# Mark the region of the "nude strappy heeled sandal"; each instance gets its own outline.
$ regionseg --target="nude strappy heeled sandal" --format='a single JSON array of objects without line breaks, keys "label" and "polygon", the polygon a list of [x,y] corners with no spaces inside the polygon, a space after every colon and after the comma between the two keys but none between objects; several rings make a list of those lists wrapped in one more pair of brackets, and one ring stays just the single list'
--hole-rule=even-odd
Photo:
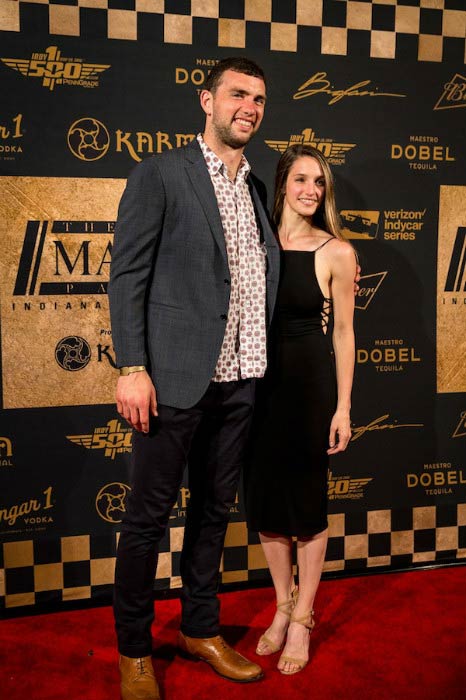
[{"label": "nude strappy heeled sandal", "polygon": [[[273,642],[264,634],[259,639],[256,649],[256,655],[265,656],[271,655],[280,651],[284,644],[286,634],[281,644],[278,645]],[[292,618],[292,612],[296,604],[298,595],[298,588],[296,587],[292,592],[289,599],[280,603],[277,603],[276,608],[290,619]],[[264,652],[259,650],[260,644],[265,644],[269,647],[269,651]]]},{"label": "nude strappy heeled sandal", "polygon": [[[279,662],[288,662],[293,664],[298,667],[291,671],[289,671],[278,669],[283,675],[292,675],[304,669],[308,662],[308,659],[297,658],[282,654],[280,658]],[[314,610],[312,610],[307,614],[298,618],[293,616],[293,614],[290,615],[290,622],[295,622],[309,629],[311,633],[315,625],[314,617]]]}]

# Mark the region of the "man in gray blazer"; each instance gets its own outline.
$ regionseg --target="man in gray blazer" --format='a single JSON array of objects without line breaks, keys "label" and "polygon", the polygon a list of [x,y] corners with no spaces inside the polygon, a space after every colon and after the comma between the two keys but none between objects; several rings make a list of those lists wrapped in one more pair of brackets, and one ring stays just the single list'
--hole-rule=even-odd
[{"label": "man in gray blazer", "polygon": [[255,180],[242,150],[261,125],[266,98],[264,73],[255,63],[241,57],[222,60],[211,72],[199,99],[206,118],[204,133],[186,147],[165,152],[142,162],[132,172],[121,200],[113,250],[109,293],[113,338],[120,374],[117,389],[117,410],[134,428],[131,488],[117,553],[114,606],[120,658],[122,700],[153,699],[160,697],[152,666],[153,583],[159,547],[188,462],[190,497],[180,564],[182,580],[182,613],[179,646],[183,652],[206,661],[222,676],[243,683],[261,678],[262,669],[230,648],[220,635],[217,592],[219,568],[230,509],[234,503],[254,401],[255,380],[264,374],[266,363],[266,327],[272,313],[278,283],[279,251]]}]

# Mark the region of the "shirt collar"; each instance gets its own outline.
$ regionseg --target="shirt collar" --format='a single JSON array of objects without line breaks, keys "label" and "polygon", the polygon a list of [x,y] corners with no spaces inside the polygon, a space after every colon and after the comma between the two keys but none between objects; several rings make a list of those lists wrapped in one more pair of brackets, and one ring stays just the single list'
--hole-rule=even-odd
[{"label": "shirt collar", "polygon": [[[209,174],[212,177],[219,173],[226,174],[227,170],[225,165],[221,159],[208,147],[203,138],[201,133],[198,133],[196,137],[205,159]],[[241,179],[246,180],[251,168],[243,153],[237,175],[237,179]]]}]

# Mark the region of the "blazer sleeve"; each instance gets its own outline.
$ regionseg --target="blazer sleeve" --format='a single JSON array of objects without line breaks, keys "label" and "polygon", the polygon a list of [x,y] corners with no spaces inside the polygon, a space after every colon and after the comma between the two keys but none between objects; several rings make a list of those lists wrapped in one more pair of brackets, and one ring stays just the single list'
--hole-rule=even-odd
[{"label": "blazer sleeve", "polygon": [[166,202],[162,178],[155,158],[149,158],[138,165],[130,175],[120,203],[115,231],[108,291],[113,342],[118,367],[132,365],[147,365],[146,342],[146,311],[145,304],[158,242],[162,231]]}]

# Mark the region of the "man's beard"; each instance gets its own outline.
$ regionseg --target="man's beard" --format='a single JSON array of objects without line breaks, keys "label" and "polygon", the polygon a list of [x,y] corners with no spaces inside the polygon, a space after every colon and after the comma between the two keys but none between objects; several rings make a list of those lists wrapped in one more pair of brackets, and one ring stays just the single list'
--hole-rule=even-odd
[{"label": "man's beard", "polygon": [[216,134],[220,141],[229,147],[235,149],[240,149],[244,147],[251,139],[255,132],[251,132],[250,134],[245,134],[243,139],[236,137],[232,132],[231,127],[222,125],[214,125],[214,129]]}]

